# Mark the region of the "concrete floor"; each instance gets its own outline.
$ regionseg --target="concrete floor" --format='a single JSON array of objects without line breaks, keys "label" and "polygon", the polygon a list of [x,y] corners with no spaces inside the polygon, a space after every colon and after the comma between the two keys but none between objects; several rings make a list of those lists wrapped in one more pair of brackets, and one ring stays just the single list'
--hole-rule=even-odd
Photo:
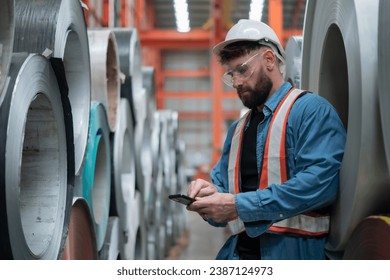
[{"label": "concrete floor", "polygon": [[182,260],[213,260],[217,254],[219,250],[224,243],[228,236],[224,228],[217,228],[210,225],[201,218],[197,213],[188,211],[187,214],[187,223],[188,233],[186,236],[186,240],[178,253],[176,258]]}]

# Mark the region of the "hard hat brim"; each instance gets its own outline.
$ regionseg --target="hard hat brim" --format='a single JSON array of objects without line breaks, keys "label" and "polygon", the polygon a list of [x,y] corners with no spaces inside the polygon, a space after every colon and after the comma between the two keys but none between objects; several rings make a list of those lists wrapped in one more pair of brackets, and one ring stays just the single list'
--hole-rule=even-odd
[{"label": "hard hat brim", "polygon": [[[215,46],[214,47],[212,51],[214,55],[219,55],[222,50],[228,45],[232,43],[240,41],[255,42],[260,41],[257,39],[252,39],[244,38],[246,39],[239,38],[237,39],[233,39],[224,41],[220,43]],[[284,62],[285,58],[285,53],[284,49],[280,50],[279,51],[282,53],[280,54],[277,53],[278,58],[282,61]],[[275,51],[277,51],[278,49],[276,45],[275,46]],[[268,41],[274,44],[276,44],[271,40],[270,40]],[[266,45],[270,45],[268,44],[263,44]],[[260,44],[262,44],[261,42]]]},{"label": "hard hat brim", "polygon": [[258,39],[252,39],[254,40],[248,39],[233,39],[229,40],[223,41],[218,44],[215,46],[214,47],[212,51],[214,55],[219,55],[220,51],[228,45],[235,42],[242,41],[258,41]]}]

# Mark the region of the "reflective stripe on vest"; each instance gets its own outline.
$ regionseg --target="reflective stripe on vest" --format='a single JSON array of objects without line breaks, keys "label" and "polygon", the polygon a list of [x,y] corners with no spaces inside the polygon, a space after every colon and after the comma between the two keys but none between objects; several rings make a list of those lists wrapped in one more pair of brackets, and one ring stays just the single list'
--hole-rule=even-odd
[{"label": "reflective stripe on vest", "polygon": [[[286,128],[287,122],[290,111],[295,101],[304,91],[293,88],[283,99],[278,106],[271,120],[265,146],[259,189],[263,189],[272,184],[281,184],[288,179],[287,173],[286,148],[285,150]],[[311,236],[326,234],[329,228],[329,215],[320,215],[313,212],[308,212],[285,219],[275,223],[267,230],[270,232],[286,232]],[[250,110],[239,120],[235,129],[232,139],[228,165],[229,191],[232,194],[240,192],[240,167],[241,145],[245,127],[250,115]],[[237,234],[245,230],[244,224],[239,217],[237,219],[229,222],[228,225],[232,234]]]}]

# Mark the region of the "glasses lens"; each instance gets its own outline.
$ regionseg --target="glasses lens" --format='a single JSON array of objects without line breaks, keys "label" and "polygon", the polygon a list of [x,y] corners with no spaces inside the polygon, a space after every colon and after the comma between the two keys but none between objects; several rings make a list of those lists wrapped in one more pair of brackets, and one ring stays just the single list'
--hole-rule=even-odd
[{"label": "glasses lens", "polygon": [[258,53],[248,59],[247,61],[242,64],[237,66],[236,68],[231,71],[225,73],[222,77],[223,82],[227,85],[231,87],[233,87],[234,79],[237,78],[243,80],[249,79],[253,73],[254,69],[251,62],[255,60],[253,59],[260,53]]},{"label": "glasses lens", "polygon": [[242,64],[244,65],[239,65],[235,70],[235,71],[239,77],[245,78],[249,76],[251,71],[250,70],[251,67],[246,64]]},{"label": "glasses lens", "polygon": [[232,72],[226,72],[222,77],[222,81],[227,85],[231,87],[233,87],[233,76]]}]

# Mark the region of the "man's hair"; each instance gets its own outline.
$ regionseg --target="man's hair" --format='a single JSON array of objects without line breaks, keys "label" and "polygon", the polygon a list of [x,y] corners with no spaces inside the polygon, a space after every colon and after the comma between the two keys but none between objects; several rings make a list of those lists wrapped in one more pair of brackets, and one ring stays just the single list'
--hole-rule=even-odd
[{"label": "man's hair", "polygon": [[[280,53],[277,48],[277,47],[270,43],[264,44],[258,41],[238,41],[232,43],[228,45],[220,51],[219,56],[219,61],[222,65],[226,64],[233,59],[237,58],[244,55],[248,54],[254,50],[258,50],[263,47],[271,49],[274,53],[276,52]],[[276,61],[278,68],[283,67],[280,65],[284,65],[284,61],[282,63],[278,57]],[[281,70],[283,75],[284,71],[285,70]]]},{"label": "man's hair", "polygon": [[219,56],[219,62],[223,65],[227,63],[231,60],[236,58],[250,53],[251,51],[260,49],[263,46],[258,43],[259,42],[253,41],[238,41],[230,44],[225,47],[220,51]]}]

